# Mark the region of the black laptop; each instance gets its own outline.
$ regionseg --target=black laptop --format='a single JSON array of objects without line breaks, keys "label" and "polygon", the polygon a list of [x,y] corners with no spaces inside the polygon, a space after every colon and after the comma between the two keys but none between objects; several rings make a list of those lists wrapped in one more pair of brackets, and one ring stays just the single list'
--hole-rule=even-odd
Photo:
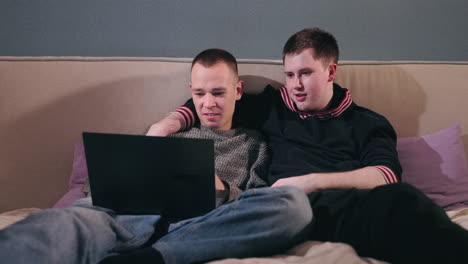
[{"label": "black laptop", "polygon": [[164,216],[170,221],[177,221],[201,215],[206,213],[215,208],[214,151],[214,144],[212,140],[202,139],[155,137],[136,135],[97,133],[84,132],[83,137],[93,205],[112,209],[119,214],[130,214],[134,215],[149,214],[158,214]]}]

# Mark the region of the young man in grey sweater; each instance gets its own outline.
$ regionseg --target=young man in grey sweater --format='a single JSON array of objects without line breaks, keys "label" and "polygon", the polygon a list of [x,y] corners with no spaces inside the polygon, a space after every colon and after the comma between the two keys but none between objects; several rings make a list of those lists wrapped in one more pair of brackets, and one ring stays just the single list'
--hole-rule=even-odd
[{"label": "young man in grey sweater", "polygon": [[243,84],[238,78],[236,60],[231,54],[223,50],[211,49],[202,52],[193,60],[190,86],[197,114],[202,124],[174,136],[213,139],[215,144],[215,176],[217,195],[217,208],[205,215],[175,223],[170,223],[166,234],[154,242],[155,229],[161,218],[157,215],[117,215],[109,209],[93,207],[90,198],[78,201],[74,206],[63,209],[50,209],[44,210],[0,231],[0,260],[11,263],[186,263],[201,262],[223,258],[236,258],[258,256],[277,253],[302,240],[312,218],[312,213],[305,193],[296,187],[256,188],[266,186],[267,147],[262,137],[255,131],[234,127],[232,119],[236,101],[241,99]]}]

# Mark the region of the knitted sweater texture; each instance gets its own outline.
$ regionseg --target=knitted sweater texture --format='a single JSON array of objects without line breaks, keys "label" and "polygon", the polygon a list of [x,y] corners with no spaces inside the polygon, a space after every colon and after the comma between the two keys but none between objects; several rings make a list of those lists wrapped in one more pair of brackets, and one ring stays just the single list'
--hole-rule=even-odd
[{"label": "knitted sweater texture", "polygon": [[[175,137],[210,139],[214,141],[215,155],[215,169],[216,173],[223,182],[229,186],[229,196],[228,200],[233,200],[244,191],[248,189],[267,186],[266,180],[268,171],[269,154],[266,142],[259,132],[253,130],[242,128],[238,128],[225,131],[213,130],[202,126],[200,127],[193,127],[187,131],[184,131],[171,135]],[[217,200],[217,205],[225,201]]]}]

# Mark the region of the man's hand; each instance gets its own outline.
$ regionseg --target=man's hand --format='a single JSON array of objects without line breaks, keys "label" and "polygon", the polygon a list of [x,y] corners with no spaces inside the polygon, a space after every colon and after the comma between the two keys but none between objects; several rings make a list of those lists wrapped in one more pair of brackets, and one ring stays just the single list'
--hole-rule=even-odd
[{"label": "man's hand", "polygon": [[184,120],[176,113],[171,113],[168,115],[163,119],[157,123],[153,124],[148,131],[146,135],[149,136],[159,136],[164,137],[174,133],[177,132],[183,128],[184,124]]},{"label": "man's hand", "polygon": [[216,190],[221,190],[219,191],[227,190],[227,187],[226,186],[221,180],[217,174],[215,174],[215,186]]}]

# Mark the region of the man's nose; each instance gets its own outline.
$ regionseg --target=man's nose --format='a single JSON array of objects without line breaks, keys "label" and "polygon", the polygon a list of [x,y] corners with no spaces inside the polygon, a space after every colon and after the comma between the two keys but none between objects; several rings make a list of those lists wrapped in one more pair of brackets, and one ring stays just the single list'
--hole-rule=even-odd
[{"label": "man's nose", "polygon": [[293,80],[293,87],[297,89],[303,88],[302,87],[302,82],[300,78],[298,77],[294,77]]},{"label": "man's nose", "polygon": [[208,108],[213,107],[216,105],[215,100],[215,99],[212,95],[208,94],[205,97],[204,106]]}]

